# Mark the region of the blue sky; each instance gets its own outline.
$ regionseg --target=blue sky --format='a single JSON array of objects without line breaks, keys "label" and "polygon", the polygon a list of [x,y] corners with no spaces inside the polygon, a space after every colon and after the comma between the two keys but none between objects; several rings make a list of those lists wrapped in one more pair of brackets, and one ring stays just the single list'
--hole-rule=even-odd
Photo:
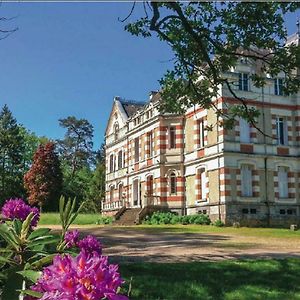
[{"label": "blue sky", "polygon": [[[7,104],[20,124],[40,135],[45,135],[52,138],[61,138],[64,132],[58,125],[58,119],[73,115],[79,118],[86,118],[93,124],[95,131],[94,143],[97,149],[103,140],[104,132],[114,96],[120,96],[128,99],[143,100],[148,99],[149,91],[159,89],[158,80],[171,65],[168,60],[172,58],[172,54],[168,46],[155,38],[145,39],[134,37],[124,31],[124,24],[118,21],[118,17],[125,17],[130,10],[132,3],[2,3],[0,10],[0,16],[12,17],[17,16],[14,20],[9,22],[6,26],[11,27],[18,26],[19,30],[5,39],[0,41],[0,106]],[[287,20],[287,26],[289,33],[293,33],[296,29],[295,15]],[[136,17],[143,12],[138,8],[136,12]]]}]

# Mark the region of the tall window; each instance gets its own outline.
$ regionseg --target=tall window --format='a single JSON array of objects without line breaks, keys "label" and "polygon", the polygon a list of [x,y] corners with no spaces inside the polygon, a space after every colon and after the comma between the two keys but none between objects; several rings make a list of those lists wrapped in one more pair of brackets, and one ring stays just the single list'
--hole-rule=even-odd
[{"label": "tall window", "polygon": [[148,137],[149,149],[150,157],[154,156],[153,155],[153,134],[151,131],[149,134],[148,132]]},{"label": "tall window", "polygon": [[285,118],[279,117],[276,119],[276,123],[277,139],[277,144],[282,145],[287,145],[288,143],[288,135],[286,123],[284,119]]},{"label": "tall window", "polygon": [[170,175],[170,193],[172,194],[176,194],[177,190],[176,175],[173,171]]},{"label": "tall window", "polygon": [[206,177],[205,169],[201,169],[200,172],[201,189],[201,199],[206,199],[207,192]]},{"label": "tall window", "polygon": [[112,202],[114,199],[114,188],[112,185],[110,188],[110,201]]},{"label": "tall window", "polygon": [[139,150],[139,138],[137,138],[139,137],[135,138],[134,143],[134,157],[135,163],[139,161],[139,155],[140,151]]},{"label": "tall window", "polygon": [[204,124],[204,120],[202,119],[200,120],[199,121],[199,147],[204,147],[204,131],[205,129]]},{"label": "tall window", "polygon": [[241,168],[241,195],[245,197],[252,197],[253,193],[252,184],[252,171],[250,166],[248,165],[242,165]]},{"label": "tall window", "polygon": [[249,91],[249,75],[246,73],[239,73],[239,90],[245,91]]},{"label": "tall window", "polygon": [[151,175],[147,177],[147,192],[148,196],[152,196],[153,194],[153,176]]},{"label": "tall window", "polygon": [[114,156],[112,153],[110,156],[109,169],[109,171],[112,172],[114,171]]},{"label": "tall window", "polygon": [[174,127],[170,127],[169,132],[170,136],[169,138],[170,144],[170,148],[176,148],[176,128]]},{"label": "tall window", "polygon": [[283,95],[283,79],[279,78],[275,78],[277,79],[274,79],[274,91],[275,95]]},{"label": "tall window", "polygon": [[250,143],[250,126],[248,122],[244,119],[242,118],[241,117],[239,121],[240,129],[240,142],[243,143]]},{"label": "tall window", "polygon": [[123,185],[121,184],[119,184],[118,191],[119,196],[119,200],[122,200],[123,196]]},{"label": "tall window", "polygon": [[279,197],[282,198],[288,198],[288,171],[286,167],[279,167],[278,170],[278,175]]},{"label": "tall window", "polygon": [[122,169],[123,167],[123,152],[121,149],[118,153],[118,169]]},{"label": "tall window", "polygon": [[118,140],[119,136],[119,127],[118,123],[115,123],[114,128],[114,139],[117,140]]}]

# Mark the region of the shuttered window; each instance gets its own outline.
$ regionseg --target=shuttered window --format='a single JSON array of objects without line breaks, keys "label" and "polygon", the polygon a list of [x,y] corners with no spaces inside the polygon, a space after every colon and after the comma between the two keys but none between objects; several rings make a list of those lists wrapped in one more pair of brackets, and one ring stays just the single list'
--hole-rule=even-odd
[{"label": "shuttered window", "polygon": [[250,143],[250,126],[248,122],[244,119],[242,118],[241,117],[239,121],[240,127],[240,142],[243,143]]},{"label": "shuttered window", "polygon": [[241,168],[241,195],[244,197],[252,197],[253,193],[252,180],[252,171],[250,166],[248,165],[242,165]]},{"label": "shuttered window", "polygon": [[278,175],[279,193],[279,197],[282,198],[288,198],[288,173],[287,168],[283,167],[279,167],[278,170]]}]

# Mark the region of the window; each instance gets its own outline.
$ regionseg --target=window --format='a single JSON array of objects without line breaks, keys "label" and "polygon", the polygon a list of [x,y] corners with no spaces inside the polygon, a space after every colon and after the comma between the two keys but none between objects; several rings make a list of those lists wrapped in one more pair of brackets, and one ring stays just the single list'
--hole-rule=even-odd
[{"label": "window", "polygon": [[140,153],[139,148],[139,138],[135,138],[134,143],[134,157],[135,163],[139,161],[139,151]]},{"label": "window", "polygon": [[115,123],[114,128],[114,137],[115,141],[118,140],[119,136],[119,127],[118,123]]},{"label": "window", "polygon": [[121,149],[118,153],[118,169],[122,169],[123,167],[123,152]]},{"label": "window", "polygon": [[250,209],[250,211],[251,214],[256,214],[257,212],[258,211],[254,208]]},{"label": "window", "polygon": [[278,170],[278,178],[279,194],[279,198],[288,198],[288,175],[287,168],[285,167],[279,167]]},{"label": "window", "polygon": [[176,178],[176,174],[172,172],[170,175],[170,193],[172,194],[176,194],[177,190]]},{"label": "window", "polygon": [[287,145],[288,143],[288,135],[286,123],[283,117],[277,117],[276,122],[276,126],[277,140],[277,144],[282,145]]},{"label": "window", "polygon": [[243,214],[248,214],[249,212],[248,208],[243,208],[242,211]]},{"label": "window", "polygon": [[112,172],[114,171],[114,156],[112,153],[110,156],[109,171]]},{"label": "window", "polygon": [[296,209],[287,209],[287,214],[290,215],[296,215]]},{"label": "window", "polygon": [[239,73],[239,90],[245,91],[249,91],[249,75],[246,73]]},{"label": "window", "polygon": [[201,199],[206,199],[207,193],[206,178],[206,176],[205,169],[202,169],[200,174],[201,186]]},{"label": "window", "polygon": [[283,79],[279,78],[275,78],[277,79],[274,79],[274,91],[275,95],[278,95],[282,96],[283,94]]},{"label": "window", "polygon": [[112,185],[110,188],[110,201],[112,202],[114,199],[114,189]]},{"label": "window", "polygon": [[153,196],[153,176],[151,175],[147,177],[147,195],[149,196]]},{"label": "window", "polygon": [[250,143],[250,126],[248,122],[244,119],[242,118],[241,117],[239,121],[240,129],[240,142],[243,143]]},{"label": "window", "polygon": [[153,155],[153,134],[154,133],[150,132],[148,133],[147,134],[147,146],[149,150],[149,156],[152,157]]},{"label": "window", "polygon": [[205,128],[204,127],[204,120],[202,119],[200,120],[199,121],[199,147],[202,147],[200,148],[204,147],[204,132]]},{"label": "window", "polygon": [[286,210],[284,209],[280,209],[279,213],[282,215],[284,215],[286,212]]},{"label": "window", "polygon": [[123,198],[123,186],[124,185],[120,184],[118,190],[119,196],[119,200],[122,200]]},{"label": "window", "polygon": [[170,127],[169,131],[170,135],[169,139],[170,143],[170,148],[176,148],[176,128],[174,127]]},{"label": "window", "polygon": [[241,168],[241,195],[244,197],[252,197],[253,193],[252,186],[252,171],[250,166],[248,165],[242,165]]}]

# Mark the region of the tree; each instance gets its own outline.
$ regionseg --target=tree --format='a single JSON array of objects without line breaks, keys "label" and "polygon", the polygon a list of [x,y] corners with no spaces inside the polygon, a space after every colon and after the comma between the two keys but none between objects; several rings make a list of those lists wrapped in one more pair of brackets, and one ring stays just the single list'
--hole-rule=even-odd
[{"label": "tree", "polygon": [[[134,22],[126,25],[125,29],[135,36],[150,37],[154,32],[160,40],[169,44],[174,54],[174,69],[166,73],[164,77],[160,80],[162,101],[159,108],[163,111],[181,113],[188,107],[198,104],[204,108],[214,108],[217,114],[223,117],[225,126],[232,127],[236,116],[243,117],[254,125],[259,114],[257,110],[249,108],[243,98],[237,96],[233,88],[234,83],[224,74],[234,67],[239,59],[245,58],[258,65],[256,74],[250,75],[255,87],[264,87],[267,74],[274,77],[281,72],[284,74],[284,91],[287,95],[297,93],[300,87],[299,67],[300,63],[300,47],[294,44],[286,45],[287,34],[284,25],[284,17],[287,13],[296,11],[300,7],[300,3],[294,2],[194,2],[152,2],[144,2],[145,16]],[[219,85],[225,86],[240,103],[240,105],[231,106],[227,112],[218,109],[212,100],[219,97]],[[134,10],[134,5],[129,15],[122,22],[126,22]]]},{"label": "tree", "polygon": [[23,178],[22,169],[23,158],[24,148],[24,141],[23,137],[20,132],[20,128],[18,125],[16,120],[13,116],[7,105],[5,105],[2,109],[0,113],[0,202],[2,202],[8,198],[22,196],[24,193],[22,176]]},{"label": "tree", "polygon": [[93,126],[85,119],[76,119],[73,115],[66,118],[59,120],[59,125],[67,130],[67,131],[63,140],[57,140],[60,156],[64,164],[70,168],[70,177],[72,178],[78,170],[89,165],[94,160],[93,145],[92,139],[93,137]]},{"label": "tree", "polygon": [[29,171],[25,174],[24,179],[25,187],[29,194],[28,199],[30,204],[35,204],[37,203],[40,207],[44,207],[48,210],[52,210],[56,208],[58,201],[62,188],[62,173],[58,156],[55,150],[55,145],[52,141],[45,144],[46,145],[41,144],[34,155],[33,163]]}]

